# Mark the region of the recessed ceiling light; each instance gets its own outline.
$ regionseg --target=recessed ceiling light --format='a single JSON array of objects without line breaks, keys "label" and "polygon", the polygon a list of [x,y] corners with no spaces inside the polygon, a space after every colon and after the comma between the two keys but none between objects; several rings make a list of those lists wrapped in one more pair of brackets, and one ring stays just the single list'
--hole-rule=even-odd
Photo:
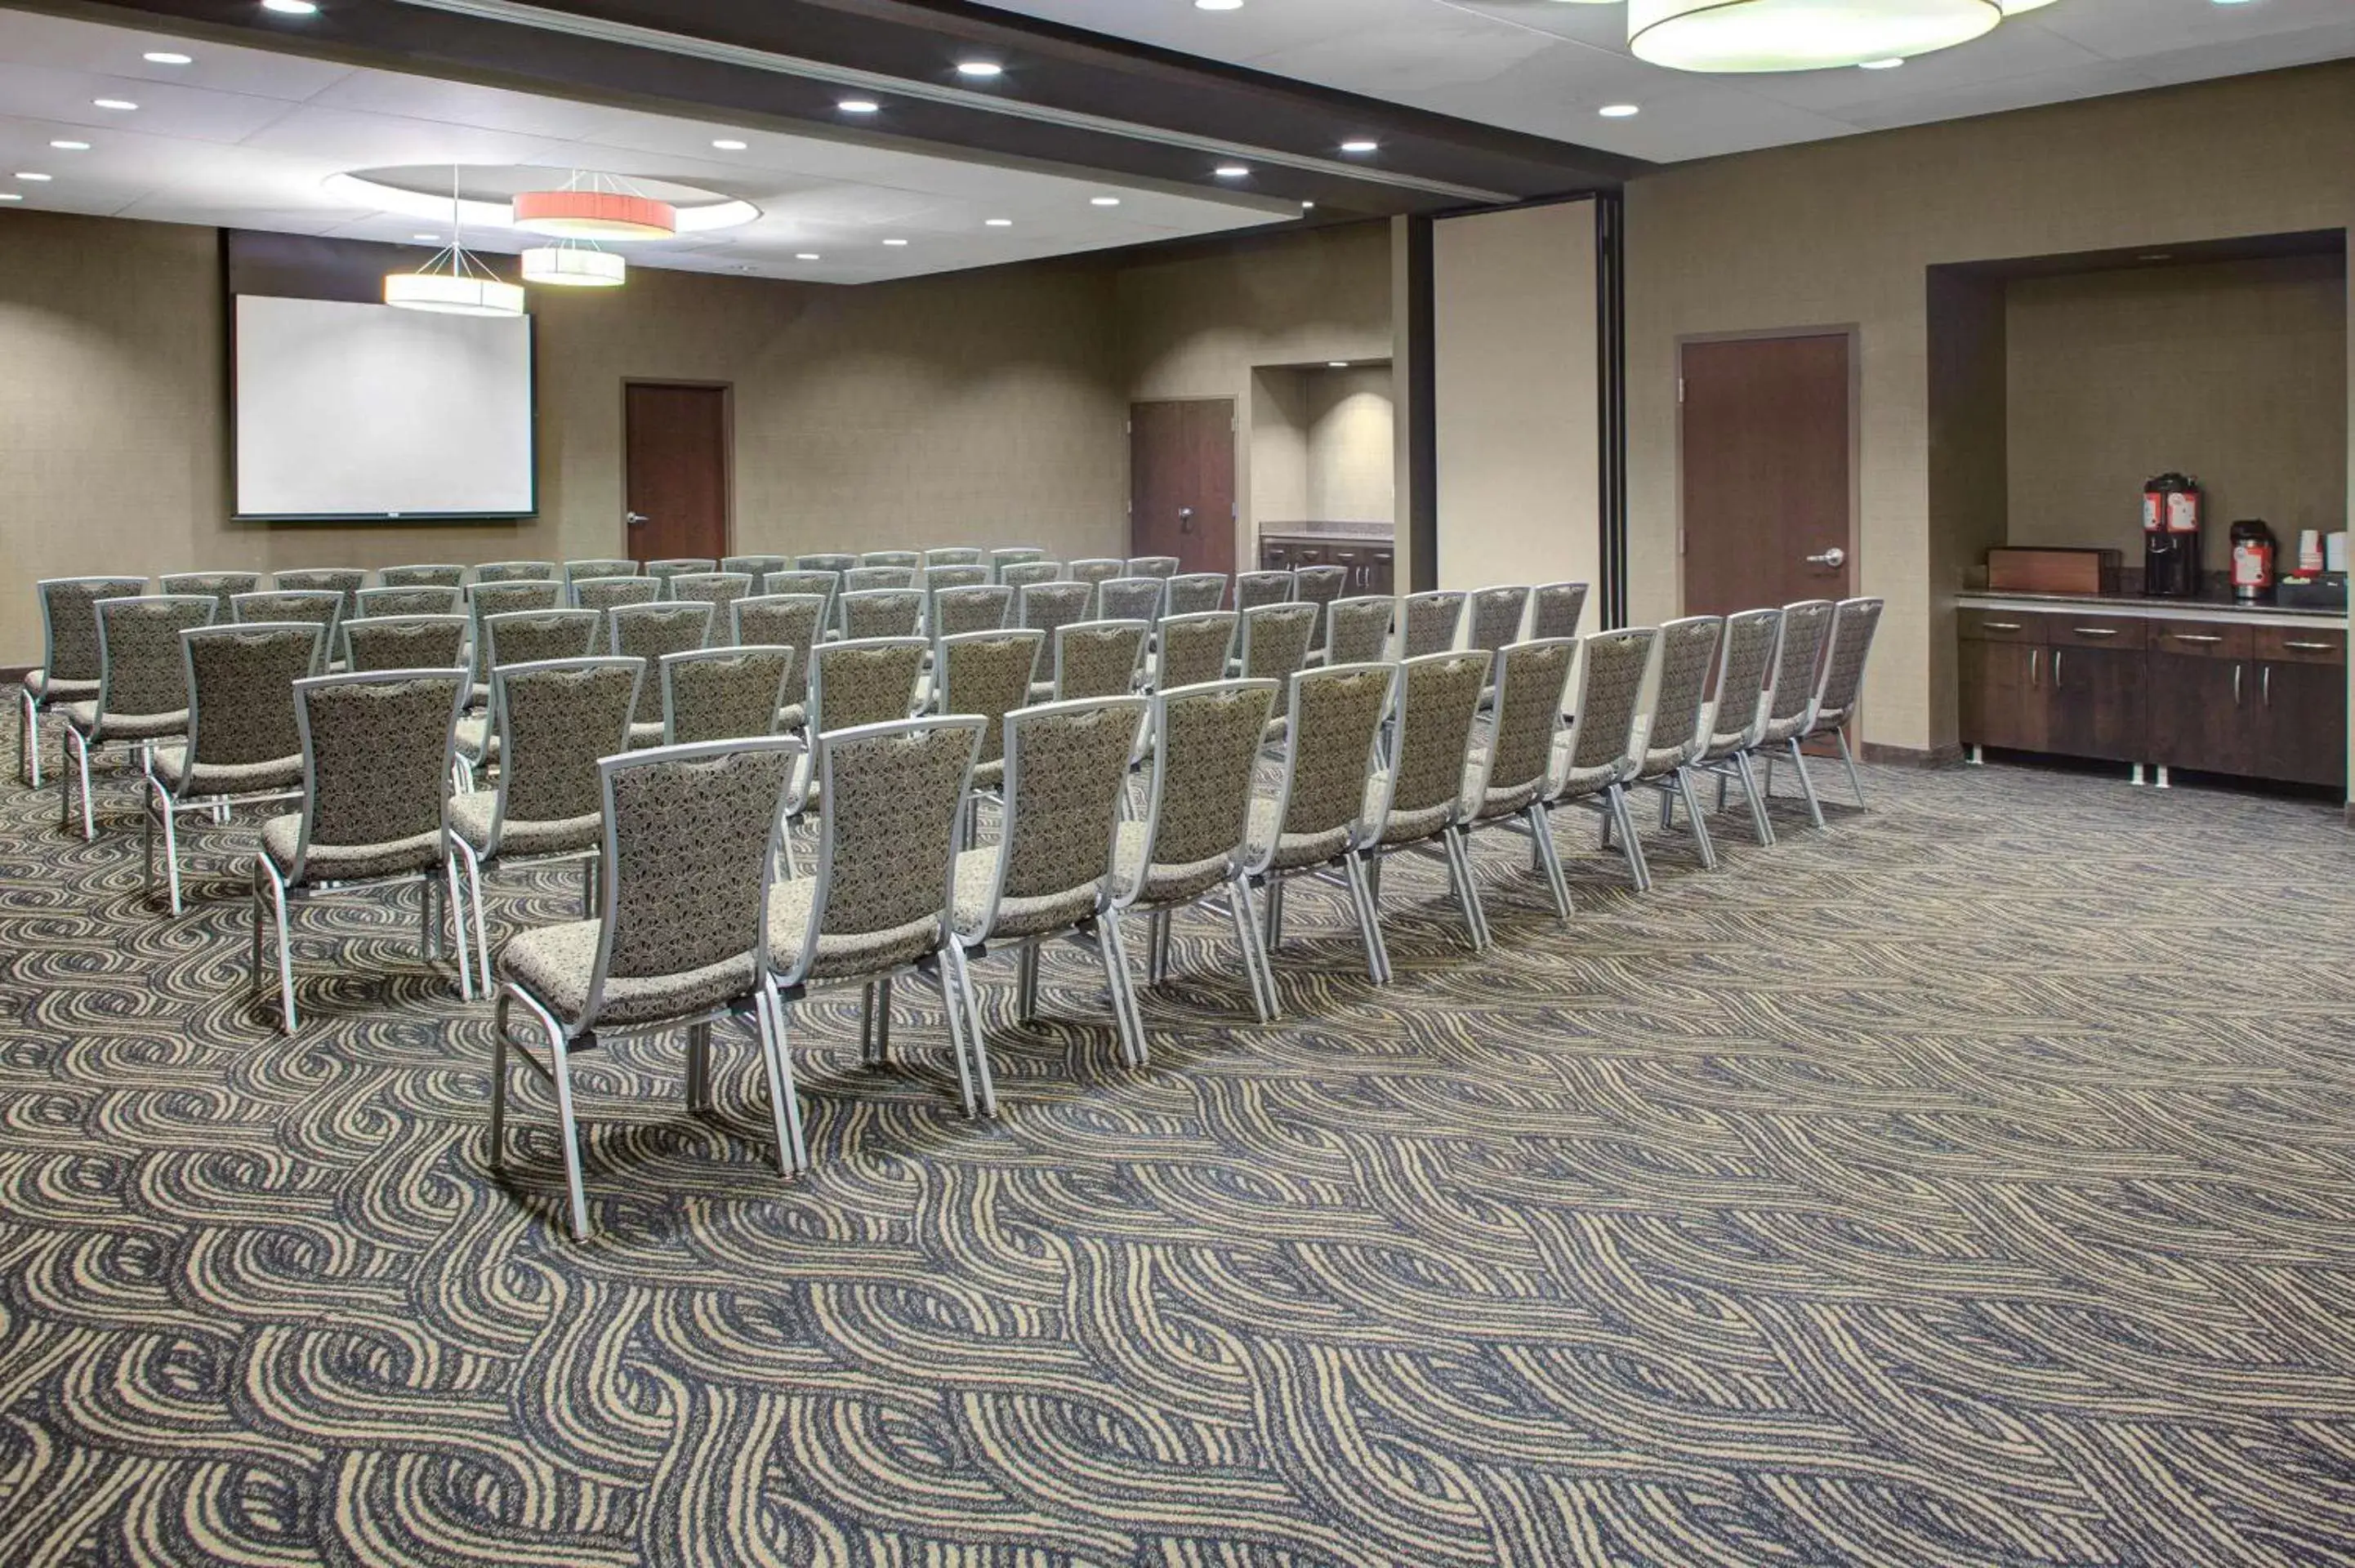
[{"label": "recessed ceiling light", "polygon": [[974,79],[992,79],[1001,75],[1004,68],[998,62],[983,59],[970,59],[958,62],[955,68],[959,75]]},{"label": "recessed ceiling light", "polygon": [[144,52],[143,58],[148,63],[169,66],[183,66],[192,63],[192,57],[183,52],[163,50]]},{"label": "recessed ceiling light", "polygon": [[718,150],[734,152],[746,150],[748,145],[744,141],[730,138],[714,139],[711,143],[712,147]]},{"label": "recessed ceiling light", "polygon": [[134,102],[130,101],[112,98],[100,98],[92,101],[93,106],[104,110],[121,111],[135,111],[139,106]]},{"label": "recessed ceiling light", "polygon": [[262,8],[276,13],[292,16],[309,16],[316,13],[320,9],[315,0],[261,0]]},{"label": "recessed ceiling light", "polygon": [[1303,200],[1300,205],[1304,210],[1314,209],[1316,204],[1312,200]]},{"label": "recessed ceiling light", "polygon": [[48,144],[51,148],[63,151],[75,152],[91,150],[91,143],[78,140],[59,139],[50,141]]},{"label": "recessed ceiling light", "polygon": [[1214,168],[1213,173],[1216,177],[1226,179],[1238,179],[1246,177],[1252,173],[1247,165],[1238,164],[1222,164]]},{"label": "recessed ceiling light", "polygon": [[992,217],[984,220],[986,227],[997,228],[1011,227],[1013,222],[1010,218],[997,217]]},{"label": "recessed ceiling light", "polygon": [[1892,57],[1863,61],[1859,63],[1859,69],[1870,70],[1883,70],[1902,67],[1905,62],[1904,58]]},{"label": "recessed ceiling light", "polygon": [[854,114],[869,114],[879,111],[879,104],[874,101],[863,99],[846,99],[838,101],[837,107],[840,112]]},{"label": "recessed ceiling light", "polygon": [[1350,362],[1343,360],[1327,361],[1327,368],[1348,368]]},{"label": "recessed ceiling light", "polygon": [[803,261],[815,261],[822,259],[819,253],[796,253],[795,260]]},{"label": "recessed ceiling light", "polygon": [[2147,253],[2137,257],[2139,260],[2147,262],[2163,262],[2172,259],[2172,253]]},{"label": "recessed ceiling light", "polygon": [[1341,143],[1340,151],[1348,154],[1369,154],[1379,150],[1379,143],[1369,139],[1354,139]]},{"label": "recessed ceiling light", "polygon": [[1121,197],[1107,196],[1098,196],[1091,198],[1091,205],[1106,207],[1121,206]]},{"label": "recessed ceiling light", "polygon": [[1639,106],[1633,104],[1618,103],[1603,106],[1597,111],[1601,116],[1608,118],[1623,118],[1634,116],[1639,112]]},{"label": "recessed ceiling light", "polygon": [[2212,0],[2213,4],[2228,5],[2248,3],[2248,0]]},{"label": "recessed ceiling light", "polygon": [[48,173],[30,171],[18,171],[14,177],[21,181],[42,183],[50,182],[54,177]]},{"label": "recessed ceiling light", "polygon": [[896,248],[908,246],[909,241],[904,238],[885,238],[882,242],[884,246]]},{"label": "recessed ceiling light", "polygon": [[417,232],[412,234],[412,239],[420,241],[438,241],[441,236],[433,232]]},{"label": "recessed ceiling light", "polygon": [[20,193],[9,192],[0,192],[0,202],[20,202],[23,198]]},{"label": "recessed ceiling light", "polygon": [[1196,7],[1206,11],[1230,11],[1241,9],[1244,0],[1194,0]]}]

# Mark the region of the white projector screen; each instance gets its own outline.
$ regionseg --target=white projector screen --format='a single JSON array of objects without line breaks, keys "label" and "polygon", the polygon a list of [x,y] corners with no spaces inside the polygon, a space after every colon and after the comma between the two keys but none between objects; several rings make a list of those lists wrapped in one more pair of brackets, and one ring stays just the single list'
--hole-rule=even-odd
[{"label": "white projector screen", "polygon": [[236,514],[245,519],[383,519],[517,516],[535,511],[531,327],[529,317],[485,318],[416,312],[378,304],[241,294],[235,299],[235,431]]}]

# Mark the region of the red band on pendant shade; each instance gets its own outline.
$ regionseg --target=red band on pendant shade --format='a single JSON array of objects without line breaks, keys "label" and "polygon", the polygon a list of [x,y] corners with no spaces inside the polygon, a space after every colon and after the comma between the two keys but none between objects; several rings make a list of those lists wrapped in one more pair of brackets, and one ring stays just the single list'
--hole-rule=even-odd
[{"label": "red band on pendant shade", "polygon": [[575,190],[521,192],[513,198],[513,220],[517,227],[539,232],[565,235],[603,236],[632,234],[668,236],[676,232],[676,211],[670,204],[642,196],[619,193]]}]

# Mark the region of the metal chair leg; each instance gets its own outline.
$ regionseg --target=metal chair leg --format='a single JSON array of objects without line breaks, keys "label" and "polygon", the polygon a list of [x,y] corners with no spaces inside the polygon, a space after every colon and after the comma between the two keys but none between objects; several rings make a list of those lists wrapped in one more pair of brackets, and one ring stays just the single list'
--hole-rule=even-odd
[{"label": "metal chair leg", "polygon": [[39,750],[39,707],[32,693],[19,686],[19,727],[20,751],[18,762],[18,776],[30,789],[37,790],[42,783]]},{"label": "metal chair leg", "polygon": [[876,981],[875,1032],[875,1047],[878,1063],[888,1062],[892,1003],[892,977],[887,974]]},{"label": "metal chair leg", "polygon": [[764,975],[756,1004],[762,1027],[762,1048],[770,1093],[780,1168],[784,1175],[807,1169],[809,1162],[795,1086],[787,1052],[783,1002],[770,978]]},{"label": "metal chair leg", "polygon": [[542,1015],[550,1044],[551,1076],[555,1084],[566,1170],[571,1233],[575,1240],[585,1240],[588,1234],[588,1221],[573,1097],[570,1082],[568,1044],[553,1018]]},{"label": "metal chair leg", "polygon": [[1549,817],[1541,804],[1533,803],[1523,812],[1560,920],[1567,924],[1572,912],[1568,885],[1550,830]]},{"label": "metal chair leg", "polygon": [[1606,788],[1604,795],[1606,806],[1605,824],[1615,822],[1618,826],[1623,855],[1627,864],[1633,886],[1639,893],[1650,891],[1653,885],[1647,860],[1638,835],[1633,830],[1632,814],[1624,786],[1614,784]]},{"label": "metal chair leg", "polygon": [[712,1103],[710,1085],[710,1023],[707,1021],[688,1025],[687,1033],[684,1092],[686,1102],[690,1111],[709,1110]]},{"label": "metal chair leg", "polygon": [[1129,975],[1124,939],[1116,910],[1106,908],[1096,918],[1099,955],[1104,969],[1110,1003],[1114,1012],[1123,1061],[1131,1067],[1141,1066],[1145,1061],[1140,1029],[1132,1010],[1133,1000],[1129,994]]},{"label": "metal chair leg", "polygon": [[1036,1021],[1038,1011],[1038,951],[1034,944],[1018,949],[1017,959],[1017,1018],[1019,1022],[1028,1024]]},{"label": "metal chair leg", "polygon": [[1749,752],[1736,752],[1732,759],[1740,776],[1745,799],[1751,813],[1757,841],[1762,846],[1772,845],[1775,840],[1771,820],[1760,789],[1753,759]]},{"label": "metal chair leg", "polygon": [[1718,861],[1704,815],[1700,810],[1689,768],[1678,768],[1673,776],[1677,792],[1682,796],[1686,805],[1689,830],[1699,854],[1706,869],[1717,869]]},{"label": "metal chair leg", "polygon": [[961,947],[952,942],[948,952],[966,1014],[969,1038],[975,1043],[972,1054],[977,1079],[978,1099],[982,1115],[994,1118],[996,1113],[994,1079],[987,1059],[983,1014],[978,1002],[978,992],[972,977],[968,956]]},{"label": "metal chair leg", "polygon": [[1448,829],[1442,836],[1444,853],[1447,855],[1459,898],[1476,952],[1487,951],[1491,942],[1484,905],[1479,893],[1469,851],[1468,835],[1460,829]]},{"label": "metal chair leg", "polygon": [[470,845],[453,837],[458,853],[453,862],[463,860],[467,883],[460,906],[460,918],[464,919],[466,906],[471,905],[475,951],[474,956],[475,972],[485,996],[492,994],[493,982],[487,936],[484,879],[479,860]]},{"label": "metal chair leg", "polygon": [[1863,808],[1866,804],[1856,763],[1843,726],[1832,731],[1859,808]]},{"label": "metal chair leg", "polygon": [[1786,742],[1795,770],[1798,779],[1812,826],[1819,830],[1825,826],[1825,820],[1809,775],[1806,768],[1799,738],[1795,736]]},{"label": "metal chair leg", "polygon": [[1368,879],[1364,858],[1353,852],[1345,856],[1343,864],[1366,953],[1369,978],[1378,985],[1390,983],[1391,974],[1386,946]]},{"label": "metal chair leg", "polygon": [[272,900],[280,974],[282,1010],[281,1033],[292,1035],[299,1026],[293,995],[291,952],[291,928],[285,888],[273,869],[265,864],[262,873],[268,879]]},{"label": "metal chair leg", "polygon": [[503,990],[496,999],[494,1012],[494,1043],[492,1070],[489,1165],[496,1170],[504,1166],[504,1135],[506,1093],[508,1035],[511,997]]},{"label": "metal chair leg", "polygon": [[1281,1011],[1266,948],[1262,945],[1260,923],[1253,905],[1248,878],[1239,872],[1229,880],[1229,903],[1236,918],[1244,965],[1253,987],[1255,1009],[1262,1023],[1273,1022]]}]

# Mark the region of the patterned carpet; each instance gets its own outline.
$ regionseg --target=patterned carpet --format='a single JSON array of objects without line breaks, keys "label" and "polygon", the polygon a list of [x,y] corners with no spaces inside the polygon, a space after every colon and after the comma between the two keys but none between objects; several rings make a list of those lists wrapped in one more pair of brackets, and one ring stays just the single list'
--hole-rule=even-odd
[{"label": "patterned carpet", "polygon": [[[1055,951],[1039,1026],[1012,1025],[1008,959],[984,965],[1004,1117],[964,1122],[932,999],[902,994],[891,1068],[861,1068],[847,1001],[810,1008],[793,1028],[816,1170],[787,1184],[772,1169],[753,1052],[725,1049],[717,1118],[684,1111],[675,1041],[625,1042],[584,1064],[592,1243],[565,1241],[550,1095],[522,1086],[524,1156],[505,1185],[484,1167],[488,1008],[462,1008],[417,957],[412,913],[348,897],[301,912],[304,1033],[281,1039],[247,1001],[236,829],[199,831],[191,913],[174,922],[144,906],[128,789],[94,845],[58,833],[53,795],[0,791],[0,1563],[1146,1565],[2223,1565],[2355,1561],[2355,876],[2332,807],[1993,767],[1868,776],[1873,809],[1760,851],[1722,817],[1726,867],[1710,874],[1663,842],[1655,895],[1633,897],[1570,823],[1578,916],[1565,933],[1512,840],[1479,851],[1500,948],[1483,962],[1463,952],[1436,865],[1392,864],[1394,988],[1367,985],[1337,895],[1296,889],[1278,967],[1288,1018],[1259,1028],[1213,917],[1180,923],[1180,980],[1144,997],[1155,1063],[1120,1070],[1089,954]],[[562,917],[570,883],[509,877],[494,908],[506,923]]]}]

